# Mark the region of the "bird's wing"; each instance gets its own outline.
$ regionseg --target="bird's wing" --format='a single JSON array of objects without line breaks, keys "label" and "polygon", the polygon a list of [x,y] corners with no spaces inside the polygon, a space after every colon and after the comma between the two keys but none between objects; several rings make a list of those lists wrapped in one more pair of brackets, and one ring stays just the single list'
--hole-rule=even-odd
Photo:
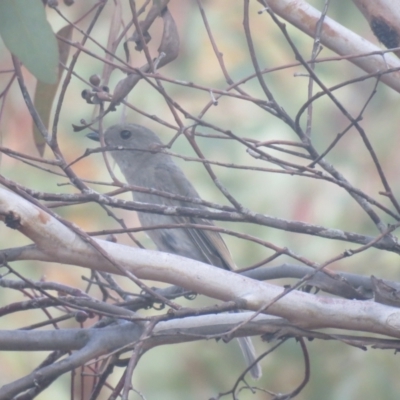
[{"label": "bird's wing", "polygon": [[[209,230],[189,228],[187,229],[188,233],[192,239],[210,261],[211,264],[230,270],[237,269],[228,248],[221,236],[218,232]],[[197,224],[215,226],[211,221],[202,219],[193,219],[193,223]]]},{"label": "bird's wing", "polygon": [[[221,236],[218,232],[204,229],[185,228],[189,239],[194,243],[210,264],[233,271],[236,267],[228,248]],[[179,167],[174,164],[168,165],[163,164],[160,168],[156,168],[155,172],[159,182],[168,182],[170,186],[159,188],[162,190],[171,193],[178,193],[183,196],[200,199],[197,192],[187,179]],[[172,217],[177,224],[193,223],[194,224],[214,226],[211,221],[199,218],[191,218],[176,216]],[[206,209],[204,206],[197,204],[176,200],[168,200],[167,203],[173,205],[172,203],[186,207]],[[172,175],[174,178],[172,183],[170,178]]]}]

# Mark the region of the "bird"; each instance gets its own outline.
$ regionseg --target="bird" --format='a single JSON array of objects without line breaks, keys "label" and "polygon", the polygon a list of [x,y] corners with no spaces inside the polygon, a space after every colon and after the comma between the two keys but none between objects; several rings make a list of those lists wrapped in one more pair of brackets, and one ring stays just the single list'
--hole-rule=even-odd
[{"label": "bird", "polygon": [[[106,147],[110,148],[110,153],[124,176],[128,184],[156,190],[197,200],[201,198],[191,183],[170,155],[160,151],[164,145],[158,136],[151,130],[141,125],[130,123],[122,123],[108,127],[104,133],[104,140]],[[151,229],[146,232],[156,246],[159,251],[170,253],[197,260],[227,270],[235,270],[236,267],[228,248],[220,234],[216,231],[191,228],[163,229]],[[145,212],[137,212],[142,227],[183,224],[197,224],[214,226],[213,222],[201,218],[172,215],[164,215]],[[143,192],[133,191],[133,197],[135,201],[159,205],[172,206],[181,206],[202,209],[207,209],[203,205]],[[256,358],[254,347],[249,337],[237,338],[247,365],[252,365],[250,372],[254,379],[259,379],[262,373],[259,364],[254,362]],[[100,135],[95,131],[85,135],[93,140],[100,141]]]}]

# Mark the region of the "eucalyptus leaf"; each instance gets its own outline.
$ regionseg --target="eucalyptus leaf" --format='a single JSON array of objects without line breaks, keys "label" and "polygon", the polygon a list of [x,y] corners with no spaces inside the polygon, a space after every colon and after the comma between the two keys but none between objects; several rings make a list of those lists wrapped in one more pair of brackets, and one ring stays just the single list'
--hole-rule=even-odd
[{"label": "eucalyptus leaf", "polygon": [[5,45],[11,53],[18,57],[30,72],[40,81],[53,84],[57,82],[58,72],[58,50],[56,38],[47,20],[43,5],[41,0],[0,0],[0,33]]},{"label": "eucalyptus leaf", "polygon": [[[58,69],[58,78],[56,83],[52,84],[39,81],[36,86],[34,97],[34,105],[44,125],[48,128],[49,126],[51,112],[54,101],[62,75],[63,69],[62,64],[66,64],[69,55],[70,45],[62,40],[58,40],[59,58],[60,63]],[[40,155],[43,156],[46,142],[43,136],[36,126],[37,125],[33,124],[34,141]],[[72,31],[73,29],[72,25],[67,25],[57,32],[58,37],[70,40],[72,36]]]}]

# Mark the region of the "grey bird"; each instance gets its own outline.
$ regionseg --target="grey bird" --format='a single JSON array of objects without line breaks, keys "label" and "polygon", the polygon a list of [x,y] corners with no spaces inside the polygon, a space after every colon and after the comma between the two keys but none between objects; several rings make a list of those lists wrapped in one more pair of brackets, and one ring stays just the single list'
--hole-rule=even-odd
[{"label": "grey bird", "polygon": [[[169,193],[196,199],[200,199],[199,195],[182,171],[175,163],[170,155],[157,151],[163,144],[157,135],[145,127],[136,124],[127,123],[110,126],[104,133],[104,139],[106,146],[119,150],[109,150],[112,156],[129,184],[146,188],[150,188]],[[175,229],[154,229],[146,232],[160,251],[175,254],[196,260],[229,270],[234,270],[236,266],[226,245],[218,232],[189,228],[179,228]],[[211,221],[198,218],[175,216],[138,212],[138,216],[142,226],[149,227],[157,225],[191,224],[214,225]],[[135,191],[133,194],[134,200],[145,203],[170,206],[183,206],[204,209],[201,205],[164,197],[152,194]],[[249,337],[238,338],[245,360],[251,366],[256,358],[254,348]],[[253,378],[258,379],[261,375],[261,367],[256,363],[250,371]],[[87,135],[90,139],[99,141],[99,135],[93,131]]]}]

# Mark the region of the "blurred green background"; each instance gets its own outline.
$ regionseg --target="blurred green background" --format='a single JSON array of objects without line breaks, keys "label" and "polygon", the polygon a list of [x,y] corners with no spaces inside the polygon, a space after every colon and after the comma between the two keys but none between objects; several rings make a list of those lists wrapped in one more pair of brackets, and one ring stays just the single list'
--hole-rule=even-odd
[{"label": "blurred green background", "polygon": [[[215,173],[228,190],[248,209],[268,215],[372,235],[378,234],[368,217],[344,190],[326,182],[279,174],[214,167]],[[134,387],[148,399],[201,400],[230,389],[244,365],[236,343],[225,344],[207,341],[153,349],[143,357],[134,375]],[[315,341],[308,343],[311,363],[311,381],[297,398],[301,400],[399,399],[400,391],[397,369],[400,361],[392,351],[373,350],[363,351],[338,342]],[[177,24],[181,40],[180,58],[160,70],[161,74],[173,79],[224,90],[227,86],[207,36],[196,2],[171,0],[170,10]],[[395,194],[399,194],[399,134],[398,93],[380,84],[377,92],[364,114],[361,124],[374,148]],[[243,15],[242,1],[202,1],[209,23],[228,70],[235,81],[253,73],[242,25]],[[249,102],[224,97],[206,113],[205,120],[240,136],[257,140],[297,140],[295,134],[283,123]],[[357,132],[353,129],[344,137],[327,158],[352,184],[385,204],[390,205],[378,192],[383,190],[374,166]],[[217,223],[230,229],[260,237],[319,263],[357,246],[248,224]],[[93,106],[85,103],[79,93],[88,86],[73,77],[66,96],[59,126],[60,146],[68,161],[72,161],[94,145],[84,137],[87,132],[73,133],[72,125],[92,118]],[[299,345],[292,339],[262,362],[264,374],[258,385],[272,391],[284,393],[293,390],[303,379],[304,364]],[[251,2],[251,30],[261,68],[271,68],[294,63],[295,59],[283,36],[266,13],[258,15],[261,5]],[[28,154],[37,155],[31,133],[31,119],[15,81],[7,96],[1,115],[0,128],[3,146]],[[292,67],[265,75],[265,80],[279,103],[292,118],[307,99],[307,80],[302,67]],[[399,280],[398,255],[372,249],[331,265],[332,269]],[[2,154],[1,174],[33,189],[53,192],[76,192],[63,180]],[[318,151],[323,151],[349,123],[330,101],[324,97],[314,103],[313,120],[313,141]],[[90,274],[83,269],[33,262],[21,262],[14,265],[25,277],[54,281],[85,288],[81,276]],[[263,167],[272,166],[252,158],[238,144],[224,140],[201,139],[197,141],[210,160]],[[119,227],[96,204],[56,209],[64,217],[88,231]],[[129,102],[139,109],[175,125],[174,119],[162,96],[142,80],[129,96]],[[0,384],[9,382],[30,372],[44,357],[44,353],[1,353]],[[372,42],[377,42],[364,19],[351,2],[340,0],[330,3],[329,16]],[[201,164],[177,160],[204,199],[229,204],[211,181]],[[347,85],[334,93],[353,116],[358,115],[374,87],[374,80]],[[327,87],[364,75],[363,71],[345,61],[316,64],[316,71]],[[210,99],[209,93],[165,82],[164,87],[176,102],[197,116]],[[252,243],[225,236],[238,266],[246,267],[270,255],[268,250]],[[84,179],[110,181],[100,155],[94,155],[74,165],[75,172]],[[19,328],[46,318],[41,311],[14,314],[1,319],[1,329]],[[131,110],[126,109],[127,120],[153,128],[166,143],[177,133]],[[38,397],[44,399],[70,399],[70,375],[65,375]],[[113,3],[109,1],[91,36],[106,46]],[[85,79],[102,72],[101,62],[82,53],[75,71]],[[313,40],[286,23],[289,33],[305,59],[310,59]],[[23,236],[0,225],[1,248],[18,246],[29,243]],[[96,3],[91,0],[68,7],[60,3],[60,9],[72,22],[77,20]],[[185,138],[181,136],[171,150],[189,156],[194,154]],[[0,288],[0,305],[21,300],[20,294]],[[159,21],[151,31],[154,40],[148,45],[155,56],[163,26]],[[256,80],[251,80],[242,87],[253,96],[265,99]],[[2,71],[11,68],[10,56],[0,41],[0,67]],[[56,32],[65,24],[56,13],[47,9],[48,18]],[[251,393],[245,390],[240,393],[240,399],[268,399],[264,392]],[[139,67],[144,63],[144,55],[135,52],[131,43],[132,65]],[[121,106],[104,121],[105,126],[121,120]],[[130,227],[137,225],[134,213],[119,211]],[[110,81],[111,91],[124,75],[115,70]],[[32,92],[37,82],[28,72],[23,71],[29,88]],[[10,75],[3,72],[0,76],[0,91],[4,89]],[[257,350],[261,353],[271,345],[255,339]],[[87,48],[101,56],[105,54],[90,40]],[[153,247],[146,235],[138,234],[142,244]],[[211,300],[197,298],[196,305],[213,304]],[[135,290],[127,280],[117,279],[128,290]],[[126,2],[122,2],[127,24],[130,13]],[[324,4],[323,0],[309,2],[320,10]],[[324,48],[319,57],[336,56]],[[90,17],[78,23],[83,30],[87,27]],[[123,369],[117,371],[110,383],[115,384]],[[281,256],[272,265],[292,260]],[[120,236],[121,242],[133,245],[126,236]],[[73,41],[80,41],[81,35],[75,31]],[[200,127],[201,133],[216,133]],[[104,393],[100,399],[107,399],[110,393]],[[383,215],[384,222],[394,222]],[[73,322],[60,325],[74,327]],[[117,53],[123,57],[121,45]],[[108,190],[95,185],[96,190]]]}]

